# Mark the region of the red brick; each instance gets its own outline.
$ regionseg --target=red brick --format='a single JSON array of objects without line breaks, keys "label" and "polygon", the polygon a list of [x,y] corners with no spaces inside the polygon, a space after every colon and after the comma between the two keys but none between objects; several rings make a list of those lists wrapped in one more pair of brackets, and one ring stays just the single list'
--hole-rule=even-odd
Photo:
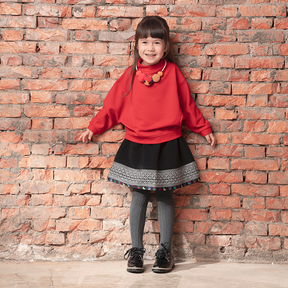
[{"label": "red brick", "polygon": [[4,55],[0,57],[2,65],[4,65],[17,66],[22,65],[22,58],[20,56],[8,55]]},{"label": "red brick", "polygon": [[59,105],[44,106],[42,105],[30,105],[24,107],[24,112],[27,117],[69,117],[70,115],[70,110],[66,107]]},{"label": "red brick", "polygon": [[[27,194],[39,194],[39,192],[43,193],[44,194],[48,193],[51,194],[65,194],[67,190],[67,183],[55,182],[51,181],[51,176],[49,176],[49,173],[42,173],[42,175],[39,175],[39,173],[35,175],[35,171],[34,174],[33,181],[28,181],[24,183],[21,183],[21,192]],[[38,179],[42,180],[44,181],[34,181]]]},{"label": "red brick", "polygon": [[253,44],[249,44],[250,52],[252,56],[265,56],[272,55],[272,49],[271,45],[264,43],[251,43]]},{"label": "red brick", "polygon": [[235,6],[224,6],[220,5],[222,6],[217,6],[216,9],[216,16],[219,17],[236,17],[237,13],[237,7]]},{"label": "red brick", "polygon": [[[147,5],[146,8],[146,15],[149,16],[159,16],[164,17],[168,15],[167,7],[164,5]],[[165,4],[161,1],[158,1],[162,4]],[[152,3],[154,4],[154,0]]]},{"label": "red brick", "polygon": [[130,44],[126,43],[109,43],[109,54],[124,55],[129,55],[130,53]]},{"label": "red brick", "polygon": [[220,222],[197,222],[195,228],[194,233],[209,234],[239,234],[243,229],[243,223],[237,222],[224,223]]},{"label": "red brick", "polygon": [[220,183],[216,184],[209,184],[209,190],[211,194],[220,195],[230,195],[230,185],[225,183]]},{"label": "red brick", "polygon": [[264,132],[266,130],[266,126],[264,121],[244,121],[243,133],[244,132]]},{"label": "red brick", "polygon": [[127,219],[129,214],[129,208],[124,207],[120,208],[121,207],[116,207],[112,209],[108,207],[97,207],[95,208],[91,208],[91,217],[97,219]]},{"label": "red brick", "polygon": [[249,222],[245,224],[245,230],[246,234],[250,235],[254,235],[265,236],[267,235],[267,225],[266,223],[256,222]]},{"label": "red brick", "polygon": [[61,46],[61,53],[68,54],[103,54],[107,53],[107,47],[106,43],[66,43],[62,45]]},{"label": "red brick", "polygon": [[288,148],[286,147],[267,147],[266,156],[270,157],[283,158],[288,158]]},{"label": "red brick", "polygon": [[211,6],[203,5],[172,5],[174,6],[170,6],[169,16],[176,16],[184,17],[182,16],[197,17],[214,17],[216,14],[216,5],[209,5]]},{"label": "red brick", "polygon": [[53,126],[53,120],[51,119],[33,119],[32,121],[32,125],[31,129],[40,130],[52,130]]},{"label": "red brick", "polygon": [[240,81],[243,82],[247,82],[249,77],[249,72],[247,71],[242,71],[238,73],[238,71],[227,70],[221,69],[222,70],[216,69],[205,69],[203,72],[202,80],[223,81],[231,81],[236,82]]},{"label": "red brick", "polygon": [[41,70],[41,77],[44,78],[61,78],[61,69],[57,68],[45,68]]},{"label": "red brick", "polygon": [[56,156],[54,155],[50,156],[30,155],[32,156],[24,157],[22,158],[19,163],[19,167],[27,168],[31,167],[38,168],[65,168],[66,166],[66,157],[64,156]]},{"label": "red brick", "polygon": [[77,94],[72,93],[66,94],[68,93],[63,93],[65,94],[60,94],[56,96],[56,103],[59,104],[79,104],[93,105],[97,105],[101,103],[101,97],[99,94],[87,93],[88,94],[82,93],[75,93]]},{"label": "red brick", "polygon": [[51,6],[47,5],[33,6],[29,4],[26,4],[24,7],[24,11],[25,15],[34,16],[32,15],[41,16],[45,16],[52,17],[50,16],[61,17],[71,17],[72,15],[72,7],[64,6]]},{"label": "red brick", "polygon": [[67,60],[67,56],[57,55],[23,55],[23,65],[40,67],[41,66],[60,66],[65,65],[65,64]]},{"label": "red brick", "polygon": [[270,71],[266,70],[263,70],[259,71],[251,71],[251,81],[262,82],[269,81],[273,81],[275,74],[275,72]]},{"label": "red brick", "polygon": [[288,195],[288,186],[280,186],[280,196],[283,197],[287,197]]},{"label": "red brick", "polygon": [[56,170],[55,172],[54,179],[58,181],[66,181],[77,182],[94,181],[100,180],[100,171],[92,170],[79,170],[81,171],[73,170],[69,170],[65,169],[67,170]]},{"label": "red brick", "polygon": [[271,30],[269,31],[261,31],[261,33],[260,33],[257,31],[242,31],[236,32],[237,34],[237,40],[240,42],[246,42],[244,43],[251,42],[258,42],[263,43],[263,42],[267,43],[272,42],[272,43],[277,42],[284,42],[284,31],[275,31]]},{"label": "red brick", "polygon": [[251,21],[251,28],[254,29],[271,29],[273,22],[272,24],[272,19],[255,18],[252,18]]},{"label": "red brick", "polygon": [[21,117],[21,107],[14,107],[0,106],[0,117]]},{"label": "red brick", "polygon": [[239,55],[248,54],[248,46],[245,44],[212,44],[210,45],[206,45],[206,47],[204,53],[206,55]]},{"label": "red brick", "polygon": [[68,88],[68,84],[67,80],[42,80],[29,80],[25,79],[22,81],[23,85],[23,89],[26,90],[41,90],[56,91],[60,91],[67,90]]},{"label": "red brick", "polygon": [[281,224],[269,224],[269,235],[274,236],[282,236],[287,237],[288,235],[288,228],[286,224],[285,224],[279,223]]},{"label": "red brick", "polygon": [[3,77],[0,81],[0,91],[3,90],[13,89],[14,90],[19,90],[20,88],[20,84],[19,79],[3,79]]},{"label": "red brick", "polygon": [[248,95],[247,100],[247,106],[250,107],[256,107],[258,106],[263,107],[267,107],[268,105],[268,95]]},{"label": "red brick", "polygon": [[[254,109],[256,108],[239,108],[238,111],[239,119],[253,119],[274,120],[280,120],[285,118],[285,110],[278,108],[273,108],[275,109],[269,108],[262,108],[259,110]],[[280,123],[278,122],[272,122],[275,123]]]},{"label": "red brick", "polygon": [[[256,210],[241,210],[237,211],[236,209],[232,211],[232,220],[239,221],[244,221],[248,222],[252,221],[267,222],[278,222],[279,220],[280,212],[276,211],[270,211],[258,209]],[[271,235],[270,233],[269,231],[269,235]]]},{"label": "red brick", "polygon": [[268,183],[277,184],[288,184],[288,171],[283,171],[285,172],[270,172],[268,175]]},{"label": "red brick", "polygon": [[268,127],[267,132],[270,133],[287,133],[288,129],[288,123],[285,121],[271,121],[268,123]]},{"label": "red brick", "polygon": [[32,169],[32,180],[44,180],[49,181],[53,180],[53,173],[52,169]]},{"label": "red brick", "polygon": [[207,18],[203,17],[202,20],[202,29],[205,30],[225,30],[226,26],[226,19],[224,18]]},{"label": "red brick", "polygon": [[131,20],[129,19],[113,19],[110,23],[110,31],[124,31],[128,30],[131,26]]},{"label": "red brick", "polygon": [[96,7],[82,6],[78,6],[73,9],[73,11],[74,17],[93,18],[95,18],[96,14]]},{"label": "red brick", "polygon": [[29,144],[18,143],[20,144],[16,143],[18,144],[5,144],[1,145],[0,143],[0,155],[3,156],[28,155],[30,155],[30,149],[28,145]]},{"label": "red brick", "polygon": [[58,22],[58,20],[59,22],[58,17],[37,17],[38,21],[38,27],[41,28],[57,28],[59,26]]},{"label": "red brick", "polygon": [[213,67],[218,68],[234,68],[234,63],[235,61],[233,57],[225,56],[214,56],[213,61]]},{"label": "red brick", "polygon": [[224,108],[217,108],[215,112],[215,118],[218,119],[230,120],[237,119],[237,114],[235,110],[228,110]]},{"label": "red brick", "polygon": [[[214,94],[231,94],[231,83],[224,82],[211,82],[209,92],[213,93]],[[203,92],[203,93],[207,93],[208,91],[207,92]]]},{"label": "red brick", "polygon": [[257,185],[244,183],[242,184],[232,184],[231,190],[232,194],[240,195],[245,196],[251,196],[274,197],[279,196],[279,188],[278,186],[270,185]]},{"label": "red brick", "polygon": [[232,145],[228,145],[222,146],[218,145],[215,147],[201,145],[199,146],[198,146],[196,150],[199,155],[206,156],[228,157],[239,157],[243,156],[243,146],[241,146],[235,145],[237,146]]},{"label": "red brick", "polygon": [[[10,159],[12,158],[8,159],[0,159],[0,168],[13,168],[17,167],[17,159],[15,158]],[[1,192],[3,193],[1,194],[7,194],[5,193]],[[7,186],[5,189],[8,189]],[[2,189],[4,190],[4,188]]]},{"label": "red brick", "polygon": [[274,23],[275,30],[276,29],[288,29],[288,19],[286,18],[278,18],[280,19],[275,18]]},{"label": "red brick", "polygon": [[243,208],[246,209],[265,209],[265,200],[262,196],[262,198],[257,198],[253,197],[255,198],[244,198],[243,201]]},{"label": "red brick", "polygon": [[262,134],[242,133],[233,133],[232,138],[232,142],[235,144],[251,144],[256,145],[254,144],[265,145],[275,145],[280,144],[280,136],[271,134]]},{"label": "red brick", "polygon": [[227,30],[238,30],[242,29],[246,30],[249,29],[249,19],[245,18],[228,18],[227,21]]},{"label": "red brick", "polygon": [[14,132],[0,132],[0,142],[3,143],[20,143],[21,141],[21,134],[20,136],[17,132],[17,134]]},{"label": "red brick", "polygon": [[0,15],[21,15],[21,4],[0,3]]},{"label": "red brick", "polygon": [[216,221],[227,221],[231,220],[232,212],[231,214],[231,209],[210,209],[210,216],[211,220]]},{"label": "red brick", "polygon": [[265,158],[265,148],[263,147],[244,147],[245,155],[246,158]]},{"label": "red brick", "polygon": [[279,170],[279,161],[275,160],[264,160],[256,159],[258,160],[248,159],[231,159],[231,169],[234,170],[254,170],[275,171]]},{"label": "red brick", "polygon": [[269,57],[271,58],[263,57],[238,57],[237,59],[236,57],[235,68],[238,69],[242,69],[246,68],[255,69],[259,69],[257,68],[263,69],[284,68],[284,58],[282,57]]},{"label": "red brick", "polygon": [[[63,19],[62,23],[62,27],[63,29],[78,30],[95,30],[97,31],[102,30],[106,30],[108,29],[108,25],[107,20],[85,19]],[[90,7],[90,8],[94,8],[95,9],[94,7]]]},{"label": "red brick", "polygon": [[260,17],[281,16],[286,16],[286,6],[282,5],[257,5],[240,5],[239,8],[239,12],[243,18],[243,16],[251,17],[256,16]]},{"label": "red brick", "polygon": [[36,18],[29,16],[1,16],[0,21],[0,26],[4,28],[36,28]]},{"label": "red brick", "polygon": [[10,30],[5,30],[3,34],[3,40],[6,41],[14,41],[23,40],[24,36],[23,38],[23,33],[22,31]]},{"label": "red brick", "polygon": [[180,54],[183,55],[185,54],[193,56],[200,56],[201,54],[201,46],[197,44],[184,44],[180,45]]},{"label": "red brick", "polygon": [[288,223],[288,212],[287,211],[283,211],[282,210],[281,215],[282,222],[287,223]]},{"label": "red brick", "polygon": [[229,170],[229,163],[230,163],[229,159],[223,158],[211,158],[209,159],[208,160],[208,169],[218,169]]},{"label": "red brick", "polygon": [[53,202],[53,195],[32,195],[31,198],[30,202],[31,206],[33,206],[46,205],[51,206]]},{"label": "red brick", "polygon": [[102,198],[101,204],[102,206],[117,207],[122,207],[123,205],[123,196],[121,195],[103,195]]}]

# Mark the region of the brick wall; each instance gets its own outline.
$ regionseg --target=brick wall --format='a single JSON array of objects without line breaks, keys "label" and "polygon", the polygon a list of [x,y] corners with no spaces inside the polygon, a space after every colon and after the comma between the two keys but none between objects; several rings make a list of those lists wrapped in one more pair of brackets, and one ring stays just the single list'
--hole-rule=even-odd
[{"label": "brick wall", "polygon": [[[287,19],[287,0],[114,0],[24,0],[6,1],[0,0],[0,211],[0,258],[15,259],[81,260],[122,258],[123,253],[130,245],[128,217],[131,194],[129,189],[104,181],[125,132],[121,125],[93,138],[93,143],[85,144],[76,141],[77,135],[86,128],[90,120],[101,108],[103,99],[115,81],[132,62],[131,42],[137,24],[144,15],[161,15],[168,21],[179,64],[188,81],[197,103],[204,115],[212,124],[218,143],[217,148],[211,148],[201,136],[184,130],[184,135],[194,154],[204,183],[175,191],[176,221],[174,235],[174,251],[177,258],[187,258],[242,261],[286,261],[288,253],[288,135],[287,113],[288,101],[288,72],[284,69],[288,66]],[[155,198],[151,197],[145,230],[146,256],[154,256],[159,238]]]}]

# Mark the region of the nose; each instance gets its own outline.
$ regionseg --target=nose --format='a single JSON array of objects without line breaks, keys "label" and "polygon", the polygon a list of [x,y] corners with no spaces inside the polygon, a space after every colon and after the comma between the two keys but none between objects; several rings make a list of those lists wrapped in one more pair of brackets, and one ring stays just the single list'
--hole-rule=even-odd
[{"label": "nose", "polygon": [[148,47],[149,50],[153,51],[154,50],[154,46],[153,43],[150,43]]}]

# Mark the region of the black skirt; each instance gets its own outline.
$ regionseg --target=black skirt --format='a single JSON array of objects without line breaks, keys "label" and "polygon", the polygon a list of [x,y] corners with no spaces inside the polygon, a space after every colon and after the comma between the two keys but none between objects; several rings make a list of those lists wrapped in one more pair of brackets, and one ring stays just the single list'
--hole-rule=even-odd
[{"label": "black skirt", "polygon": [[112,182],[128,186],[134,188],[139,189],[159,191],[172,190],[192,184],[199,181],[199,176],[196,164],[193,156],[185,140],[181,137],[170,141],[158,144],[141,144],[132,142],[126,139],[123,141],[117,153],[113,164],[108,175],[108,180]]}]

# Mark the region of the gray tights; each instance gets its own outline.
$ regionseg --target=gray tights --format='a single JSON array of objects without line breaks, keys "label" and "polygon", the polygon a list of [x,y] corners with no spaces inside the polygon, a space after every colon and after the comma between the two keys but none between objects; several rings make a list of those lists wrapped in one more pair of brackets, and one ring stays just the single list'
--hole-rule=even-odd
[{"label": "gray tights", "polygon": [[[145,223],[147,206],[150,196],[150,191],[146,190],[134,190],[132,193],[132,200],[130,208],[130,229],[132,241],[132,247],[143,248],[143,235]],[[175,216],[174,206],[173,199],[173,191],[156,191],[155,194],[157,202],[158,208],[158,217],[160,229],[160,238],[159,249],[161,243],[167,243],[167,247],[170,252],[171,250],[171,243],[172,239]]]}]

